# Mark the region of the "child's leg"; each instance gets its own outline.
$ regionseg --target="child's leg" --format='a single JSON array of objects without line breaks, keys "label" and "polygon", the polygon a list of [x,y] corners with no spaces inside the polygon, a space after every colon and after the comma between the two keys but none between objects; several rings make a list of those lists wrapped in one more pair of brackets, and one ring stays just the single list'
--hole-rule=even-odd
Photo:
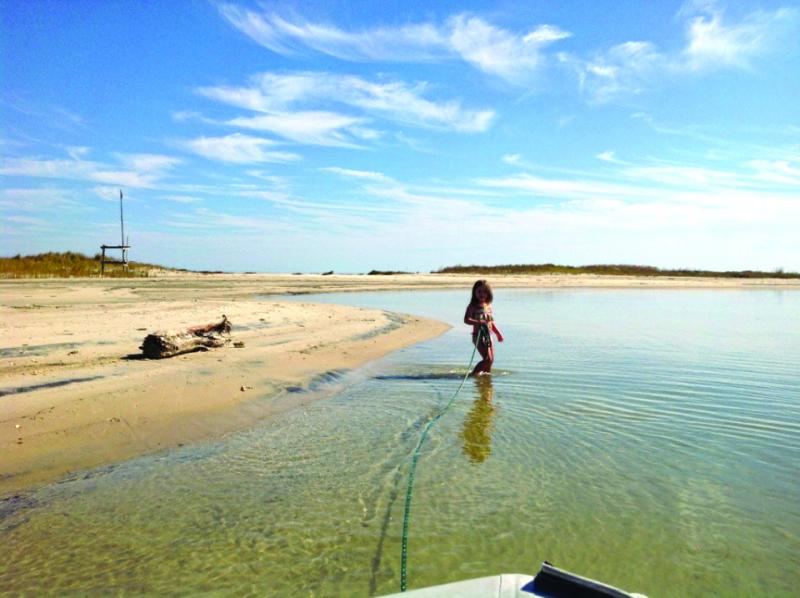
[{"label": "child's leg", "polygon": [[491,349],[479,344],[477,349],[483,359],[477,363],[470,375],[471,376],[476,376],[485,371],[486,371],[486,361],[488,353]]},{"label": "child's leg", "polygon": [[492,366],[494,361],[494,353],[493,346],[489,346],[486,351],[486,354],[483,361],[484,365],[484,372],[491,373]]}]

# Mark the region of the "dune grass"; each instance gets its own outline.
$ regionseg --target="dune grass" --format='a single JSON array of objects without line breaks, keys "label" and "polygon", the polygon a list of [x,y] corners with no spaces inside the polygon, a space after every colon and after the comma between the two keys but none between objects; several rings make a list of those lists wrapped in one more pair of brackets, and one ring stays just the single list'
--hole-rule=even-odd
[{"label": "dune grass", "polygon": [[[40,254],[24,256],[18,255],[11,257],[0,257],[0,278],[37,278],[60,277],[91,277],[100,276],[100,254],[91,257],[75,252],[48,252]],[[171,270],[161,266],[137,262],[130,262],[128,271],[123,270],[119,264],[106,264],[104,277],[117,277],[121,278],[146,277],[152,269]]]},{"label": "dune grass", "polygon": [[663,269],[651,266],[614,264],[605,264],[578,266],[570,266],[547,263],[545,264],[520,264],[491,266],[469,265],[459,265],[443,268],[432,273],[479,274],[493,275],[502,274],[585,274],[608,275],[647,276],[733,278],[777,278],[790,279],[800,278],[800,273],[794,272],[784,272],[781,268],[771,272],[749,270],[735,271],[717,271],[693,269]]}]

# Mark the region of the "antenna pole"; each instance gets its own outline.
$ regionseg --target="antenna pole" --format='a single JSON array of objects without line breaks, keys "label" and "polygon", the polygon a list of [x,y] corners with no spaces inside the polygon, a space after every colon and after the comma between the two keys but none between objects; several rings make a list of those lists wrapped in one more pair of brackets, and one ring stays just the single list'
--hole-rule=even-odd
[{"label": "antenna pole", "polygon": [[123,193],[120,188],[120,211],[121,233],[121,245],[125,245],[124,227],[123,210]]}]

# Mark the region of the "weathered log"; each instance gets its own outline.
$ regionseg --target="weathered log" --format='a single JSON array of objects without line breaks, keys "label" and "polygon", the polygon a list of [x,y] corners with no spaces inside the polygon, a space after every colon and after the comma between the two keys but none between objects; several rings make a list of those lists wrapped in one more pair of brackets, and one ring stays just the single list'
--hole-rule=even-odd
[{"label": "weathered log", "polygon": [[224,346],[231,341],[229,335],[232,325],[224,314],[221,322],[192,327],[179,331],[158,331],[147,335],[140,348],[146,358],[155,359],[165,358],[195,351],[201,351]]},{"label": "weathered log", "polygon": [[221,333],[230,333],[232,326],[226,315],[222,315],[222,322],[191,327],[187,329],[187,332],[196,335],[205,334],[214,332]]}]

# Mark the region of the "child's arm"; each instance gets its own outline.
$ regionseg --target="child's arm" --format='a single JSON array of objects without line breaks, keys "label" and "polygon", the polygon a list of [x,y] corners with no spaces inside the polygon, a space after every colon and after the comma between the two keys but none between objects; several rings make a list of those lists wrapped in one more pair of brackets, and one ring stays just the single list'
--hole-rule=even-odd
[{"label": "child's arm", "polygon": [[485,323],[485,322],[476,319],[472,317],[472,307],[471,305],[467,307],[464,318],[464,323],[468,325],[479,326]]},{"label": "child's arm", "polygon": [[498,340],[498,342],[503,342],[504,338],[502,334],[499,329],[493,321],[492,321],[490,325]]}]

